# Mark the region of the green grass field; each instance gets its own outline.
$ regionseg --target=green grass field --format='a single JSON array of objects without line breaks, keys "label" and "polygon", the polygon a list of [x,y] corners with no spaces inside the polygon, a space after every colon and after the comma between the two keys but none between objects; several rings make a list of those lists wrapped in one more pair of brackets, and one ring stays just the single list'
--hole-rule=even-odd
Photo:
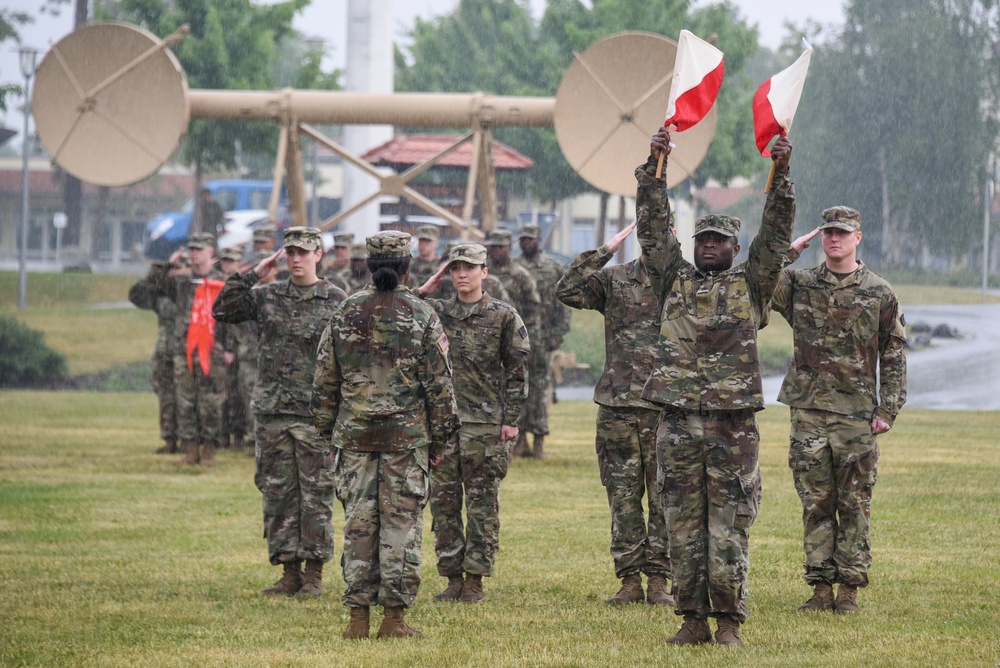
[{"label": "green grass field", "polygon": [[427,635],[423,640],[348,642],[339,638],[348,617],[338,598],[343,586],[338,567],[343,518],[339,507],[334,518],[336,554],[325,575],[327,593],[319,599],[264,598],[256,592],[276,579],[280,570],[268,565],[261,530],[260,497],[252,482],[252,460],[242,454],[222,453],[215,470],[179,471],[166,457],[149,454],[157,444],[155,400],[151,393],[0,392],[0,609],[0,666],[644,666],[1000,666],[1000,558],[1000,455],[995,442],[1000,420],[995,413],[904,411],[892,434],[881,439],[882,459],[874,501],[872,586],[862,592],[860,615],[798,614],[796,607],[810,595],[801,580],[800,509],[786,465],[787,410],[773,407],[761,413],[764,496],[761,514],[752,532],[750,620],[744,631],[747,649],[675,648],[663,642],[679,625],[671,610],[642,605],[610,610],[602,601],[618,588],[608,551],[609,516],[593,449],[595,407],[588,402],[562,401],[554,407],[548,461],[516,461],[502,487],[502,535],[495,576],[487,581],[487,601],[479,605],[434,603],[431,598],[446,582],[436,575],[429,518],[425,526],[423,585],[410,621]]}]

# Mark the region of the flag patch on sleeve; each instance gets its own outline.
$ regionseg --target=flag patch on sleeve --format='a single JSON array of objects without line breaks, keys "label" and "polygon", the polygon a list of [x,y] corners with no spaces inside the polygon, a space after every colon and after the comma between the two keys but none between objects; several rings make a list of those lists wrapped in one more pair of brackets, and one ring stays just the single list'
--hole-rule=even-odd
[{"label": "flag patch on sleeve", "polygon": [[443,334],[437,339],[436,343],[438,347],[443,354],[447,354],[450,346],[449,340],[446,334]]},{"label": "flag patch on sleeve", "polygon": [[527,339],[528,335],[528,333],[526,327],[522,325],[518,331],[518,333],[521,337],[523,339]]}]

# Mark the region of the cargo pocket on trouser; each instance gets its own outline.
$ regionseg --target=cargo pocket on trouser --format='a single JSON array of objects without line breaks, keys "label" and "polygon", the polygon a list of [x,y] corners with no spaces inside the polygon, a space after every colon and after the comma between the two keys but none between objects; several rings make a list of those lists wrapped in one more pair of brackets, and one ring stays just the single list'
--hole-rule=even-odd
[{"label": "cargo pocket on trouser", "polygon": [[759,468],[751,474],[739,477],[739,496],[736,509],[735,528],[742,531],[750,528],[754,523],[758,513],[762,494],[762,483]]},{"label": "cargo pocket on trouser", "polygon": [[[400,505],[404,505],[409,509],[422,510],[428,498],[430,477],[429,473],[428,448],[416,448],[408,451],[412,456],[405,470],[405,476],[399,489]],[[415,500],[415,505],[409,501],[404,502],[403,499]]]},{"label": "cargo pocket on trouser", "polygon": [[486,437],[486,442],[484,445],[485,467],[488,474],[498,481],[502,480],[506,477],[509,468],[508,451],[508,446],[510,442],[501,442],[499,432],[495,435],[491,434]]}]

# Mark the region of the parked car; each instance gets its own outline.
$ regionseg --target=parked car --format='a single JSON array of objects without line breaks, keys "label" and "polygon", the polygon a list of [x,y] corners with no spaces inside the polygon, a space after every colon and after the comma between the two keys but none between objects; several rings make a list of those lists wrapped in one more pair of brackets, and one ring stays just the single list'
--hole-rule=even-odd
[{"label": "parked car", "polygon": [[[219,249],[230,247],[242,248],[253,241],[253,231],[268,224],[269,220],[268,211],[263,208],[243,211],[233,211],[225,213],[224,232],[217,240],[217,245]],[[248,260],[252,254],[252,253],[248,253]]]},{"label": "parked car", "polygon": [[[188,237],[194,205],[194,198],[190,198],[179,211],[160,214],[147,223],[143,236],[143,244],[145,255],[151,259],[164,260],[177,248],[186,244]],[[211,192],[213,200],[219,204],[229,220],[229,212],[252,210],[266,210],[271,196],[272,182],[260,180],[213,180],[205,183],[204,187]]]}]

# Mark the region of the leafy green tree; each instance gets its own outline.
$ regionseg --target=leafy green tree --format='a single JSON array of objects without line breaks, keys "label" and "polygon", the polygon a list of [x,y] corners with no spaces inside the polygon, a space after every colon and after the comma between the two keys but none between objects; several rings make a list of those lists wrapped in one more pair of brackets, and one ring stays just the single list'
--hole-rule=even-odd
[{"label": "leafy green tree", "polygon": [[989,0],[965,0],[949,3],[898,3],[891,0],[853,0],[846,9],[846,23],[842,31],[817,48],[795,128],[798,180],[813,187],[801,189],[800,218],[816,221],[822,207],[846,203],[860,209],[865,221],[865,261],[875,266],[895,267],[916,266],[926,254],[954,258],[977,248],[981,215],[981,192],[990,153],[996,148],[996,119],[987,112],[996,102],[997,6]]}]

